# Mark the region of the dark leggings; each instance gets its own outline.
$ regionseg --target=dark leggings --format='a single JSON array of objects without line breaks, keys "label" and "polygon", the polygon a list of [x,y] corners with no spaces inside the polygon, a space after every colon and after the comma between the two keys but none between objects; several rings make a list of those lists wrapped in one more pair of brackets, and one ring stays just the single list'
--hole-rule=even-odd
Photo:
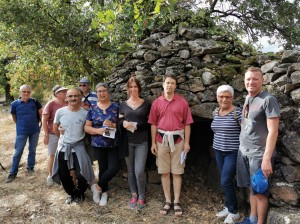
[{"label": "dark leggings", "polygon": [[63,186],[63,187],[67,194],[72,196],[72,198],[82,196],[86,190],[88,185],[86,180],[80,173],[80,168],[77,157],[75,152],[72,153],[76,178],[78,181],[78,185],[76,186],[73,182],[72,178],[70,175],[70,171],[68,167],[67,162],[64,158],[64,152],[59,152],[58,158],[59,162],[58,175],[59,173],[60,180]]},{"label": "dark leggings", "polygon": [[98,185],[102,188],[102,192],[106,192],[108,189],[108,182],[118,173],[119,169],[119,159],[118,148],[100,147],[94,147],[94,154],[95,158],[98,162],[99,168],[99,177]]}]

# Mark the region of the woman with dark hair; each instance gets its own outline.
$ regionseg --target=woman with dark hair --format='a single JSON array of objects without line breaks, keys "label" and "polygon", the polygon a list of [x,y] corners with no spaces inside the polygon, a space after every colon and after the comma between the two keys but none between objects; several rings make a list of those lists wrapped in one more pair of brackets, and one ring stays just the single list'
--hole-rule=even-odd
[{"label": "woman with dark hair", "polygon": [[127,101],[121,103],[119,116],[121,125],[126,129],[126,133],[128,141],[128,149],[129,153],[127,157],[125,158],[127,166],[128,174],[128,180],[131,193],[131,199],[128,204],[130,209],[134,209],[136,208],[141,209],[145,207],[145,194],[146,180],[144,171],[148,152],[148,132],[149,126],[147,122],[151,106],[149,102],[141,98],[140,99],[141,87],[139,80],[135,77],[131,77],[127,83],[127,93],[129,97]]},{"label": "woman with dark hair", "polygon": [[114,135],[117,125],[119,110],[119,106],[116,102],[111,102],[110,99],[108,85],[105,83],[98,83],[96,86],[96,93],[99,100],[96,105],[92,105],[89,110],[86,119],[85,127],[85,131],[92,136],[92,141],[91,145],[93,146],[95,159],[98,161],[99,169],[98,183],[91,186],[93,194],[93,198],[94,202],[104,207],[107,203],[108,197],[108,182],[116,175],[119,170],[119,151],[117,145],[117,139]]},{"label": "woman with dark hair", "polygon": [[57,85],[53,87],[52,91],[55,98],[47,103],[44,110],[43,111],[42,126],[44,131],[44,144],[49,146],[48,147],[48,157],[49,155],[48,164],[48,171],[49,173],[46,182],[47,186],[51,186],[54,183],[51,177],[52,175],[52,171],[55,152],[56,152],[58,144],[58,138],[55,134],[53,130],[53,123],[56,111],[60,108],[61,108],[67,105],[66,98],[66,94],[68,89],[59,85]]}]

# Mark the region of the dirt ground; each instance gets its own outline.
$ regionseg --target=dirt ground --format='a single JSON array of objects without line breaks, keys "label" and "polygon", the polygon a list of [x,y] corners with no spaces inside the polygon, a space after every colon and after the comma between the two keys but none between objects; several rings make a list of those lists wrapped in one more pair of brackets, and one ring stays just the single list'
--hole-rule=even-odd
[{"label": "dirt ground", "polygon": [[[13,148],[15,137],[15,126],[10,116],[8,108],[1,107],[0,120],[0,163],[7,169],[3,171],[0,166],[0,224],[17,223],[122,223],[199,223],[203,224],[218,223],[223,223],[223,220],[217,219],[214,214],[222,208],[223,200],[223,196],[207,188],[205,174],[191,174],[187,177],[184,175],[181,202],[184,213],[182,217],[175,217],[173,209],[167,216],[161,216],[158,210],[162,207],[163,199],[163,194],[161,185],[148,183],[146,196],[147,202],[146,208],[140,211],[127,209],[127,205],[130,195],[127,184],[127,180],[124,176],[125,170],[121,170],[117,177],[110,183],[109,200],[107,207],[101,207],[93,202],[92,197],[92,192],[87,189],[85,201],[81,204],[74,204],[68,205],[64,204],[67,195],[61,186],[57,185],[46,187],[47,167],[47,148],[43,143],[41,137],[37,148],[35,174],[28,176],[26,173],[26,164],[28,149],[25,148],[20,165],[18,175],[14,182],[10,183],[4,183],[9,171],[14,148]],[[96,177],[98,172],[96,162],[94,166]]]}]

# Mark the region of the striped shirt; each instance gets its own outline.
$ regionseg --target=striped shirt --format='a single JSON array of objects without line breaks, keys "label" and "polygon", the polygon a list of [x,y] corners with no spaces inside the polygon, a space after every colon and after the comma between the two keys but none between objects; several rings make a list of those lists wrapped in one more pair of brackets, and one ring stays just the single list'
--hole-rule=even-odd
[{"label": "striped shirt", "polygon": [[[239,143],[240,127],[238,123],[234,116],[234,111],[233,111],[228,114],[224,116],[220,116],[217,114],[214,118],[211,124],[211,127],[214,133],[213,146],[214,149],[222,151],[231,151],[238,150],[240,142]],[[242,109],[238,107],[236,107],[236,115],[238,118],[240,122],[242,117]]]}]

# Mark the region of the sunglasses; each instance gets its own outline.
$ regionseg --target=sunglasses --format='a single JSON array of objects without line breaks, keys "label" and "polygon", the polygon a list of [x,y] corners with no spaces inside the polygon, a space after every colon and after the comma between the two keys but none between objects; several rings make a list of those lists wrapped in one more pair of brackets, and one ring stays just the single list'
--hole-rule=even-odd
[{"label": "sunglasses", "polygon": [[83,87],[88,86],[85,84],[81,84],[78,86]]},{"label": "sunglasses", "polygon": [[245,107],[244,112],[244,117],[247,118],[248,118],[249,112],[249,102],[248,102]]},{"label": "sunglasses", "polygon": [[23,93],[28,93],[28,94],[32,92],[30,91],[20,91]]}]

